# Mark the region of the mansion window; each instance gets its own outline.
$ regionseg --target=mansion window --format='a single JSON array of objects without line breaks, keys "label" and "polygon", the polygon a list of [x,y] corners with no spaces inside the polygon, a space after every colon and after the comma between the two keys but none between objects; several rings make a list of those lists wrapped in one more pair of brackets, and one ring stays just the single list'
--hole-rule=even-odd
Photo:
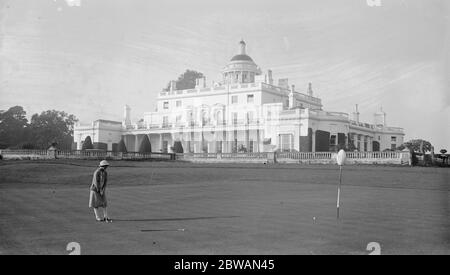
[{"label": "mansion window", "polygon": [[176,107],[178,108],[182,107],[182,101],[180,100],[178,101],[176,101]]},{"label": "mansion window", "polygon": [[331,135],[330,138],[330,145],[336,145],[336,135]]},{"label": "mansion window", "polygon": [[169,125],[169,120],[168,116],[164,116],[163,119],[163,126],[162,124],[163,128],[167,128]]},{"label": "mansion window", "polygon": [[233,121],[233,125],[237,125],[238,121],[238,115],[235,111],[233,114],[232,112]]},{"label": "mansion window", "polygon": [[391,142],[396,142],[397,140],[398,139],[394,136],[391,137]]},{"label": "mansion window", "polygon": [[232,96],[232,104],[237,104],[238,102],[238,96],[236,95],[234,96]]},{"label": "mansion window", "polygon": [[216,152],[218,153],[222,153],[223,151],[223,142],[221,141],[216,141]]},{"label": "mansion window", "polygon": [[188,121],[190,126],[194,126],[195,125],[194,116],[193,118],[193,114],[194,113],[190,112],[188,114]]},{"label": "mansion window", "polygon": [[391,150],[396,150],[396,146],[397,148],[396,144],[391,144]]},{"label": "mansion window", "polygon": [[169,101],[168,103],[167,101],[163,103],[163,109],[169,109]]},{"label": "mansion window", "polygon": [[251,95],[247,95],[247,103],[254,103],[254,96],[252,93]]},{"label": "mansion window", "polygon": [[292,135],[290,134],[280,134],[279,137],[279,143],[281,148],[280,148],[282,152],[290,152],[292,148],[292,144],[291,139]]},{"label": "mansion window", "polygon": [[218,125],[222,125],[224,123],[222,113],[222,111],[217,111],[215,115],[215,119],[216,119]]},{"label": "mansion window", "polygon": [[253,153],[254,151],[254,141],[252,140],[249,141],[249,146],[248,151],[249,153]]},{"label": "mansion window", "polygon": [[176,118],[176,122],[178,125],[181,121],[182,116],[181,115],[177,115]]},{"label": "mansion window", "polygon": [[247,124],[249,124],[253,122],[253,112],[247,112]]},{"label": "mansion window", "polygon": [[206,126],[208,123],[209,122],[208,119],[206,112],[203,111],[202,114],[202,126]]}]

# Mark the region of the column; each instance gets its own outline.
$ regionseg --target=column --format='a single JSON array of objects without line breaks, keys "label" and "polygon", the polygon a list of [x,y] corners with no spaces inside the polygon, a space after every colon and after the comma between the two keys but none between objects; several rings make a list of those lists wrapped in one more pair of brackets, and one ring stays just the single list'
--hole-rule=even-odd
[{"label": "column", "polygon": [[139,144],[138,135],[136,135],[134,136],[135,142],[134,151],[137,152],[139,152]]},{"label": "column", "polygon": [[312,130],[312,152],[316,152],[316,136],[315,138],[316,131]]},{"label": "column", "polygon": [[363,150],[361,142],[362,140],[362,135],[358,134],[357,137],[357,147],[359,152],[361,152]]},{"label": "column", "polygon": [[163,134],[160,134],[159,146],[160,152],[163,152]]},{"label": "column", "polygon": [[126,147],[128,151],[129,152],[133,152],[135,148],[135,137],[132,135],[126,135],[125,137],[125,141]]},{"label": "column", "polygon": [[294,139],[294,134],[290,135],[290,146],[289,151],[292,152],[294,148],[294,142],[293,137]]},{"label": "column", "polygon": [[259,128],[256,131],[257,138],[256,142],[257,146],[256,152],[260,153],[262,151],[262,147],[260,143],[261,143],[261,139],[260,132],[261,132]]},{"label": "column", "polygon": [[245,146],[247,150],[248,153],[250,150],[249,146],[250,146],[249,138],[250,134],[250,129],[249,131],[248,127],[247,125],[244,135],[245,135]]}]

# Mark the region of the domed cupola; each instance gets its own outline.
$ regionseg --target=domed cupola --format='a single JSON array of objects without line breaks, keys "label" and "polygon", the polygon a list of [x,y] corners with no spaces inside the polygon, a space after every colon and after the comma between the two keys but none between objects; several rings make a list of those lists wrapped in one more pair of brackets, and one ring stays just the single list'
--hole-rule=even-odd
[{"label": "domed cupola", "polygon": [[255,80],[255,76],[261,74],[261,71],[255,63],[251,57],[246,54],[246,44],[242,39],[239,43],[239,54],[235,55],[225,67],[222,72],[223,74],[223,79],[225,84],[244,83],[253,83]]}]

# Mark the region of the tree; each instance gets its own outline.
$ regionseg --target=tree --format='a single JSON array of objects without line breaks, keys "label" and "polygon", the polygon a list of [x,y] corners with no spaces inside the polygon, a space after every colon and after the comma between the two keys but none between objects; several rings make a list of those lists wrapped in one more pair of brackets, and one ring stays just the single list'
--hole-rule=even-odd
[{"label": "tree", "polygon": [[85,140],[82,146],[82,150],[86,150],[93,149],[93,146],[92,141],[90,136],[87,136],[85,139]]},{"label": "tree", "polygon": [[118,146],[118,152],[127,153],[127,149],[124,141],[123,138],[122,138],[119,143]]},{"label": "tree", "polygon": [[60,148],[70,149],[73,141],[73,131],[74,125],[77,121],[76,117],[63,112],[52,110],[33,115],[29,124],[24,109],[20,106],[15,106],[6,111],[0,111],[0,148],[4,148],[8,147],[26,149],[33,149],[37,148],[46,149],[53,143],[57,143]]},{"label": "tree", "polygon": [[10,108],[6,111],[0,111],[0,146],[4,148],[18,145],[23,142],[27,140],[27,131],[28,121],[26,117],[26,113],[22,106],[15,106]]},{"label": "tree", "polygon": [[69,115],[64,112],[53,110],[43,111],[41,114],[33,114],[30,125],[32,138],[37,147],[44,148],[48,147],[51,143],[56,142],[60,148],[70,149],[73,138],[73,126],[77,120],[74,115]]},{"label": "tree", "polygon": [[[204,77],[203,73],[187,69],[184,73],[179,76],[177,81],[176,82],[176,89],[179,90],[191,89],[195,88],[196,84],[196,79]],[[170,81],[167,86],[164,90],[169,92],[170,88]]]},{"label": "tree", "polygon": [[403,146],[403,149],[406,148],[415,152],[431,152],[432,150],[432,144],[428,141],[421,139],[415,139],[405,142],[402,147],[401,145],[398,149],[401,149]]},{"label": "tree", "polygon": [[149,139],[147,135],[144,135],[144,136],[139,148],[139,153],[151,153],[151,144]]},{"label": "tree", "polygon": [[30,127],[31,131],[31,137],[34,144],[40,148],[47,148],[51,143],[56,142],[60,148],[66,149],[70,149],[73,141],[73,131],[75,123],[78,121],[74,115],[70,115],[62,111],[50,110],[42,112],[41,114],[34,114],[31,119]]}]

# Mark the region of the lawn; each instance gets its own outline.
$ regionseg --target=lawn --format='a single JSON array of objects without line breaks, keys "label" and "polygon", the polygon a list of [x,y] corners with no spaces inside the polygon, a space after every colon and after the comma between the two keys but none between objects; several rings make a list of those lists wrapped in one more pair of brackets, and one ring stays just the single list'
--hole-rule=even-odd
[{"label": "lawn", "polygon": [[109,170],[109,188],[107,192],[109,203],[109,212],[114,221],[110,224],[95,222],[92,211],[88,207],[88,194],[93,172],[98,162],[91,161],[0,161],[0,254],[68,254],[66,247],[69,242],[79,242],[82,254],[368,254],[367,243],[379,242],[382,254],[450,254],[450,216],[449,169],[376,166],[345,166],[343,174],[341,219],[336,221],[336,191],[339,167],[324,165],[204,164],[173,162],[113,162]]}]

